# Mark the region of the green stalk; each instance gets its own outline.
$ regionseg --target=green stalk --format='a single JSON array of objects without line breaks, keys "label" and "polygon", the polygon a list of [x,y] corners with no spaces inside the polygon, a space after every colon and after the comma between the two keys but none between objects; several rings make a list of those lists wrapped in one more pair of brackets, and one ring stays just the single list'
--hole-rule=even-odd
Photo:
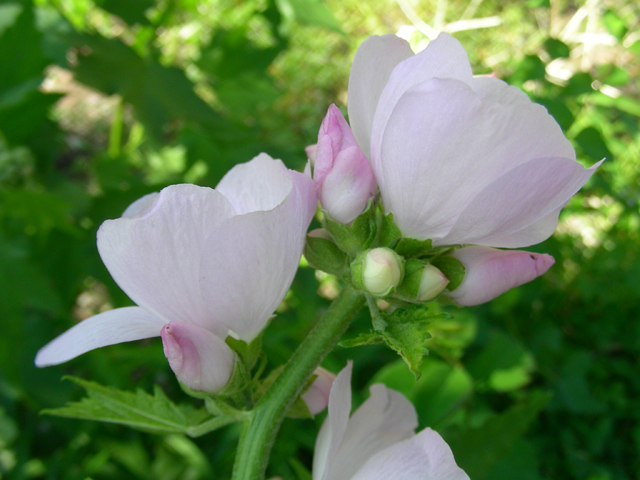
[{"label": "green stalk", "polygon": [[232,480],[263,480],[268,463],[271,449],[281,424],[288,409],[298,396],[315,369],[337,343],[355,316],[364,304],[364,296],[350,287],[346,286],[289,360],[282,372],[260,400],[243,425],[235,460]]}]

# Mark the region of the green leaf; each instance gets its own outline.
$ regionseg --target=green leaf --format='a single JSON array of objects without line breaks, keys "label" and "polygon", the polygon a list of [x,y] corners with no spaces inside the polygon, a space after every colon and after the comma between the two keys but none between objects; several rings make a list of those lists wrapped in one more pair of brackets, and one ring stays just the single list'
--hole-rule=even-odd
[{"label": "green leaf", "polygon": [[554,118],[562,128],[563,130],[567,130],[573,123],[575,118],[571,110],[567,107],[565,102],[553,98],[543,97],[534,97],[535,102],[543,105]]},{"label": "green leaf", "polygon": [[526,55],[521,61],[516,68],[516,69],[508,78],[509,83],[518,86],[520,86],[528,80],[540,80],[544,78],[545,74],[545,65],[539,57],[535,55]]},{"label": "green leaf", "polygon": [[233,419],[213,417],[204,409],[198,409],[185,405],[177,405],[170,401],[157,385],[153,395],[140,390],[133,392],[122,391],[111,387],[107,387],[75,377],[65,377],[71,381],[84,388],[89,395],[78,402],[72,402],[61,408],[42,410],[43,414],[121,424],[147,432],[159,434],[174,433],[183,433],[195,436],[201,433],[202,428],[213,421],[223,424],[232,423]]},{"label": "green leaf", "polygon": [[488,480],[488,475],[495,465],[511,453],[516,443],[552,397],[548,392],[534,392],[534,393],[502,414],[490,418],[479,427],[463,430],[448,438],[447,440],[455,455],[458,465],[472,478],[476,480]]},{"label": "green leaf", "polygon": [[347,255],[339,249],[337,245],[330,239],[308,235],[304,250],[304,255],[308,262],[312,267],[337,276],[341,276],[345,272],[347,265]]},{"label": "green leaf", "polygon": [[293,19],[303,24],[315,26],[321,26],[340,33],[343,33],[342,27],[336,19],[329,8],[318,0],[276,0],[276,3],[283,16]]},{"label": "green leaf", "polygon": [[297,478],[297,480],[312,480],[312,474],[305,465],[294,457],[289,459],[289,463]]},{"label": "green leaf", "polygon": [[561,58],[568,58],[570,54],[570,49],[565,43],[558,39],[554,38],[548,38],[544,43],[544,48],[549,54],[552,59]]},{"label": "green leaf", "polygon": [[579,132],[575,138],[575,142],[580,146],[585,155],[594,160],[598,161],[604,158],[609,158],[610,160],[613,156],[606,144],[600,132],[595,127],[587,127]]},{"label": "green leaf", "polygon": [[456,258],[447,255],[443,255],[432,259],[431,264],[441,270],[450,283],[446,286],[448,291],[453,291],[460,285],[464,278],[465,274],[465,269],[462,263]]},{"label": "green leaf", "polygon": [[119,17],[130,25],[139,24],[148,24],[149,21],[144,13],[155,4],[155,0],[103,0],[97,2],[98,6],[111,13]]},{"label": "green leaf", "polygon": [[383,246],[392,247],[396,241],[398,241],[403,235],[395,223],[393,213],[386,214],[385,216],[381,209],[378,213],[378,241]]},{"label": "green leaf", "polygon": [[623,19],[619,16],[612,10],[608,9],[603,13],[602,18],[603,23],[608,32],[619,40],[621,41],[627,33],[628,29]]}]

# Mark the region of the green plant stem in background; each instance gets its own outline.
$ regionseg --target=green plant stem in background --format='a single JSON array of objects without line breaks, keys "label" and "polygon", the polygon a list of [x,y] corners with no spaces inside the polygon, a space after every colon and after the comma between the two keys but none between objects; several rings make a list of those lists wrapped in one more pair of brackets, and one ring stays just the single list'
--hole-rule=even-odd
[{"label": "green plant stem in background", "polygon": [[234,465],[233,480],[263,480],[267,466],[271,449],[280,426],[288,409],[298,396],[315,369],[337,343],[355,316],[364,304],[365,300],[362,294],[347,286],[343,290],[289,360],[282,372],[260,400],[243,425]]}]

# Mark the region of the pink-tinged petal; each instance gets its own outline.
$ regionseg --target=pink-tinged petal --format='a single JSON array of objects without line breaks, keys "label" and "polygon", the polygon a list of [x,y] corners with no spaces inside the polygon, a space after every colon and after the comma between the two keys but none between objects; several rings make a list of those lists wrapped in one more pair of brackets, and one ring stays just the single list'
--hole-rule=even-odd
[{"label": "pink-tinged petal", "polygon": [[101,347],[119,343],[159,336],[164,321],[139,307],[125,307],[101,313],[80,322],[50,342],[38,352],[35,361],[36,366],[43,367],[63,363],[91,350]]},{"label": "pink-tinged petal", "polygon": [[459,304],[463,306],[474,306],[490,301],[509,290],[528,282],[544,274],[556,262],[551,255],[523,251],[501,250],[480,246],[470,246],[454,251],[451,256],[458,259],[465,267],[465,276],[462,282],[449,296]]},{"label": "pink-tinged petal", "polygon": [[227,331],[225,325],[220,325],[207,311],[201,297],[199,276],[201,255],[206,237],[213,231],[219,229],[222,221],[234,214],[232,206],[223,195],[209,188],[183,184],[167,187],[147,203],[140,212],[132,217],[105,221],[98,231],[98,249],[104,263],[116,282],[134,302],[167,323],[171,321],[181,321],[198,325],[224,337]]},{"label": "pink-tinged petal", "polygon": [[223,340],[207,330],[192,324],[181,322],[172,322],[164,325],[161,331],[164,352],[178,380],[191,389],[213,393],[217,392],[223,389],[229,381],[235,365],[235,354]]},{"label": "pink-tinged petal", "polygon": [[222,193],[232,204],[237,214],[243,214],[256,211],[265,211],[273,209],[283,201],[291,189],[291,179],[290,172],[280,160],[275,160],[265,153],[261,153],[249,162],[234,166],[222,179],[216,187],[216,191]]},{"label": "pink-tinged petal", "polygon": [[349,420],[346,430],[336,454],[331,463],[325,479],[329,480],[350,480],[360,467],[368,461],[375,454],[396,443],[411,437],[418,423],[414,407],[404,396],[379,384],[375,384],[370,389],[371,396],[356,410]]},{"label": "pink-tinged petal", "polygon": [[319,366],[314,372],[316,377],[312,384],[301,397],[312,415],[315,415],[321,412],[327,407],[332,384],[336,377],[336,375]]},{"label": "pink-tinged petal", "polygon": [[[379,99],[371,130],[371,154],[370,158],[374,164],[379,157],[383,135],[390,117],[401,97],[412,87],[432,78],[455,79],[469,85],[473,82],[472,70],[466,52],[458,40],[446,33],[442,33],[430,43],[425,50],[401,62],[394,68],[384,89]],[[415,109],[422,108],[418,104]],[[430,112],[424,112],[426,116]]]},{"label": "pink-tinged petal", "polygon": [[353,476],[350,480],[469,480],[469,476],[457,466],[452,451],[439,434],[428,428],[409,439],[391,446],[374,456]]},{"label": "pink-tinged petal", "polygon": [[376,184],[369,162],[362,153],[346,121],[339,110],[335,105],[331,105],[320,129],[316,153],[316,161],[314,169],[314,182],[319,199],[323,208],[333,220],[343,224],[348,224],[364,211],[369,199],[376,194]]},{"label": "pink-tinged petal", "polygon": [[559,216],[562,206],[554,211],[532,224],[514,233],[507,235],[503,235],[490,239],[491,246],[501,248],[515,248],[538,244],[551,236],[555,232],[558,222]]},{"label": "pink-tinged petal", "polygon": [[319,431],[314,450],[313,467],[312,476],[314,480],[324,480],[328,479],[329,470],[334,460],[346,429],[351,409],[351,386],[352,362],[349,360],[346,367],[341,370],[333,382],[329,397],[328,410],[328,415]]},{"label": "pink-tinged petal", "polygon": [[372,163],[386,209],[392,212],[400,229],[406,236],[419,239],[444,237],[450,230],[466,206],[492,182],[510,170],[533,159],[545,157],[565,157],[571,160],[575,159],[575,152],[555,121],[542,106],[531,103],[503,104],[486,101],[464,82],[450,79],[431,79],[412,88],[401,97],[392,113],[382,139],[382,148],[378,157],[374,156]]},{"label": "pink-tinged petal", "polygon": [[354,57],[351,69],[348,87],[348,111],[350,123],[356,139],[363,153],[369,158],[371,134],[374,115],[379,98],[388,80],[391,73],[398,63],[414,55],[408,43],[404,40],[394,35],[385,35],[383,36],[371,36],[360,45]]},{"label": "pink-tinged petal", "polygon": [[[503,236],[510,238],[509,247],[527,247],[547,238],[540,238],[541,229],[527,229],[533,224],[543,227],[545,233],[552,234],[555,229],[555,225],[551,228],[552,215],[565,205],[569,200],[587,181],[601,162],[587,169],[577,162],[568,158],[538,158],[512,169],[494,181],[471,200],[446,236],[433,242],[435,245],[472,244],[492,246],[504,246]],[[523,228],[530,236],[522,235]]]},{"label": "pink-tinged petal", "polygon": [[[306,147],[305,148],[305,152],[307,156],[308,160],[307,166],[314,166],[316,161],[316,158],[317,144],[313,144]],[[310,174],[309,172],[309,176],[311,176]],[[306,171],[306,166],[305,169]]]},{"label": "pink-tinged petal", "polygon": [[277,207],[267,211],[257,211],[229,218],[211,231],[202,250],[199,274],[202,301],[206,303],[210,318],[225,325],[243,340],[250,341],[260,333],[288,290],[297,270],[306,238],[306,232],[315,211],[316,199],[312,180],[302,173],[287,171],[289,176],[289,193]]}]

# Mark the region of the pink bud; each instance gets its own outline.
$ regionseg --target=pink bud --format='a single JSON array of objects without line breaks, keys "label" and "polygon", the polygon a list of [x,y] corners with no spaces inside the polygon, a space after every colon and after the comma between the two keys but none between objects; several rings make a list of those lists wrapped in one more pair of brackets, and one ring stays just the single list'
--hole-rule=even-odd
[{"label": "pink bud", "polygon": [[305,152],[309,161],[310,162],[312,166],[314,166],[316,161],[316,156],[317,144],[313,144],[306,147],[305,148]]},{"label": "pink bud", "polygon": [[328,371],[321,367],[317,367],[314,373],[317,377],[308,389],[301,397],[312,415],[315,415],[321,412],[327,407],[329,399],[329,394],[336,375]]},{"label": "pink bud", "polygon": [[221,390],[228,383],[235,365],[235,355],[223,340],[204,328],[188,323],[173,321],[163,327],[161,331],[164,353],[178,380],[191,389],[214,393]]},{"label": "pink bud", "polygon": [[464,266],[466,270],[464,281],[448,295],[459,304],[465,306],[478,305],[489,301],[511,289],[528,282],[544,274],[555,262],[554,258],[547,254],[541,254],[524,251],[502,250],[481,246],[469,246],[455,251],[450,255],[459,260]]},{"label": "pink bud", "polygon": [[315,154],[314,181],[320,202],[323,208],[332,219],[343,224],[347,224],[356,218],[365,208],[369,199],[375,195],[377,186],[369,163],[357,143],[350,128],[340,111],[335,105],[331,105],[321,125]]}]

